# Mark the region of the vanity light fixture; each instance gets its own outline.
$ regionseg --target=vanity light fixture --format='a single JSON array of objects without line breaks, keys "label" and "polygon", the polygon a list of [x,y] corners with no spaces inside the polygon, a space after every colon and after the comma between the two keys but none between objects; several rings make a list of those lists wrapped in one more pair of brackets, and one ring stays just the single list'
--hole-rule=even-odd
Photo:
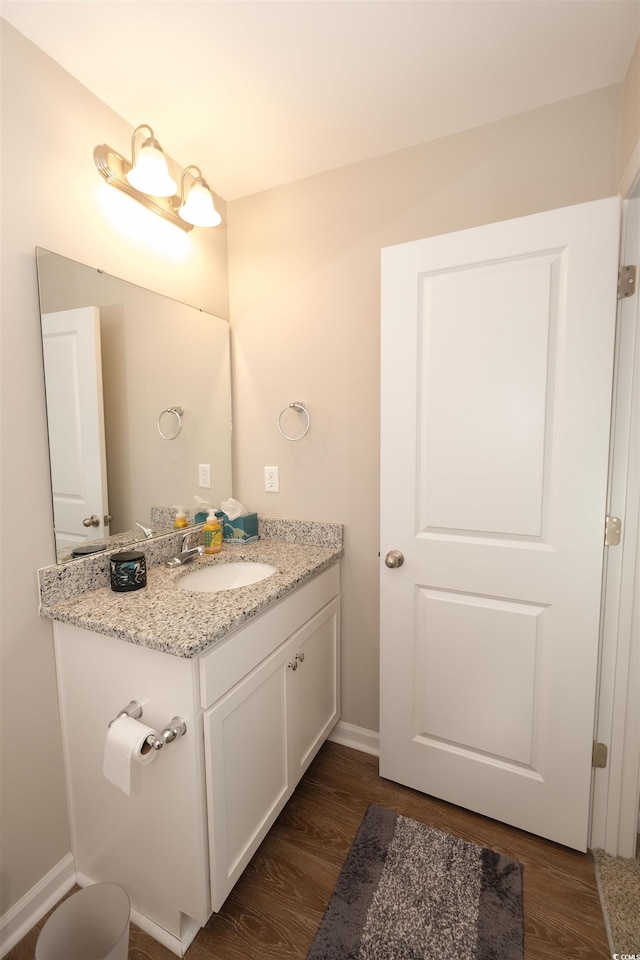
[{"label": "vanity light fixture", "polygon": [[[143,124],[134,129],[131,147],[132,157],[130,161],[104,143],[94,149],[94,161],[99,172],[106,182],[118,188],[154,212],[188,232],[195,226],[216,226],[223,220],[215,207],[212,193],[198,166],[190,165],[182,170],[179,194],[174,180],[170,176],[164,154],[150,126]],[[136,138],[143,129],[149,134],[136,152]],[[185,178],[189,173],[193,178],[185,200]],[[197,171],[196,176],[190,171]]]}]

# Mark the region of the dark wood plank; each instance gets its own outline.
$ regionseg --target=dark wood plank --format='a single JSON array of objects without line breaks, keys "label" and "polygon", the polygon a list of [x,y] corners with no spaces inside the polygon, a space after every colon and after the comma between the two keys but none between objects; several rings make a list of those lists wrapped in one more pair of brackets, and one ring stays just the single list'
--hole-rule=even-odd
[{"label": "dark wood plank", "polygon": [[[378,775],[378,758],[331,743],[326,743],[220,911],[209,920],[187,952],[187,960],[304,960],[329,900],[341,868],[368,804],[373,802],[499,852],[524,864],[525,960],[611,960],[591,856],[571,850],[385,780]],[[129,960],[171,960],[174,954],[132,925]],[[8,954],[6,960],[33,960],[35,944],[42,923]]]}]

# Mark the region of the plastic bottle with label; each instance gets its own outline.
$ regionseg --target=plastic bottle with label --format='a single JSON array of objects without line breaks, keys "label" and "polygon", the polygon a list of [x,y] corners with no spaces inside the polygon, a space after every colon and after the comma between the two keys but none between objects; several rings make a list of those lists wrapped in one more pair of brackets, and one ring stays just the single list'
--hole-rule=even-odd
[{"label": "plastic bottle with label", "polygon": [[210,510],[206,521],[202,529],[203,533],[204,550],[206,554],[215,554],[221,551],[223,539],[223,528],[221,522],[215,514],[215,510]]}]

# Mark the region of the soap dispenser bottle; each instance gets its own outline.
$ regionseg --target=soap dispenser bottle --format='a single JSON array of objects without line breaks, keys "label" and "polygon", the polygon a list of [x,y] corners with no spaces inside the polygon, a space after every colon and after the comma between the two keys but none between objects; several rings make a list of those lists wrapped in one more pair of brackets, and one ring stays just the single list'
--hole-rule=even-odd
[{"label": "soap dispenser bottle", "polygon": [[207,519],[203,527],[203,533],[204,549],[206,554],[215,554],[221,551],[223,538],[223,529],[220,521],[216,515],[214,510],[209,510]]},{"label": "soap dispenser bottle", "polygon": [[188,527],[188,522],[184,508],[185,507],[178,507],[175,519],[173,525],[175,529],[179,529]]}]

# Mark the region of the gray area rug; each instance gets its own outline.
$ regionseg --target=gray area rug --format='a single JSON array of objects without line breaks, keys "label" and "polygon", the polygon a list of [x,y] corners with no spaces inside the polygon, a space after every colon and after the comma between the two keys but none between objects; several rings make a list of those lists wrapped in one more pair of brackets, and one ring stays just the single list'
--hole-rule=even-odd
[{"label": "gray area rug", "polygon": [[522,900],[522,865],[503,856],[372,804],[363,818],[310,951],[306,960],[523,960],[524,930]]}]

